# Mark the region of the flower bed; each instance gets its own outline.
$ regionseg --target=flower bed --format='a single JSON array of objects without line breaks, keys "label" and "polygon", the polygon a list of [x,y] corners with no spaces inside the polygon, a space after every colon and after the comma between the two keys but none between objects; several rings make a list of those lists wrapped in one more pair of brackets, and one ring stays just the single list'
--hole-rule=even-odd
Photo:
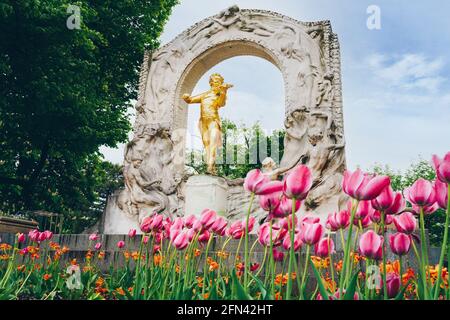
[{"label": "flower bed", "polygon": [[[13,245],[2,243],[0,247],[0,299],[188,299],[193,300],[216,299],[274,299],[327,300],[450,299],[450,292],[445,257],[449,255],[448,249],[450,158],[449,152],[444,159],[432,158],[438,179],[433,182],[420,179],[402,193],[393,191],[388,177],[368,175],[359,170],[344,173],[343,190],[349,197],[347,208],[339,212],[331,213],[324,224],[313,215],[299,217],[297,212],[312,186],[311,171],[305,166],[297,166],[281,181],[271,181],[258,170],[251,170],[246,177],[244,187],[252,196],[246,219],[231,223],[211,210],[205,209],[199,218],[191,215],[172,220],[156,213],[145,219],[140,227],[144,234],[137,242],[136,230],[130,230],[128,236],[115,243],[116,248],[106,270],[100,266],[107,253],[104,248],[112,245],[101,241],[101,236],[96,234],[89,235],[84,256],[65,263],[63,257],[69,253],[69,248],[54,241],[52,232],[33,230],[26,235],[18,232]],[[431,266],[423,216],[433,214],[439,207],[447,210],[443,240],[437,264]],[[250,214],[253,201],[259,201],[262,208],[268,212],[266,222],[255,230],[255,220]],[[416,259],[415,269],[405,257],[411,253]],[[386,234],[389,224],[397,231],[392,234]],[[251,231],[258,233],[255,241],[251,241]],[[343,249],[339,255],[336,251],[337,242]]]}]

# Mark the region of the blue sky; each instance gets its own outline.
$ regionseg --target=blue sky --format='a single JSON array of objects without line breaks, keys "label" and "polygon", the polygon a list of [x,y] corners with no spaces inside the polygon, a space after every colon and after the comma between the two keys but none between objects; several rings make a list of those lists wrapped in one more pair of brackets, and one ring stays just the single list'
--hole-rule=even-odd
[{"label": "blue sky", "polygon": [[[403,170],[420,157],[428,160],[433,153],[442,154],[450,150],[450,22],[448,15],[450,8],[450,1],[442,0],[395,0],[338,0],[280,0],[226,1],[184,0],[174,9],[161,38],[161,44],[165,43],[196,22],[217,13],[230,5],[236,4],[242,8],[255,8],[275,11],[302,21],[330,20],[334,31],[338,34],[341,45],[345,133],[347,142],[346,151],[348,167],[353,170],[357,165],[368,170],[376,163],[386,164],[394,169]],[[252,125],[257,119],[268,130],[282,127],[284,110],[284,94],[281,75],[277,69],[267,61],[253,57],[237,57],[225,61],[212,68],[199,82],[193,93],[207,89],[207,76],[213,72],[219,72],[235,86],[230,92],[226,108],[221,111],[221,116]],[[377,5],[381,10],[381,30],[369,30],[365,24],[368,16],[366,12],[368,5]],[[188,130],[197,136],[198,107],[190,106]],[[103,149],[106,160],[122,163],[123,149],[123,144],[117,150]]]}]

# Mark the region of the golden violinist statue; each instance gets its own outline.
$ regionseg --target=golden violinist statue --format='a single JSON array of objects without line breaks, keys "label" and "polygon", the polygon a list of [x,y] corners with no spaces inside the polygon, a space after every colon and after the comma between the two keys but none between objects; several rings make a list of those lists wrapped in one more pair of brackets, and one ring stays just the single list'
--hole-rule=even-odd
[{"label": "golden violinist statue", "polygon": [[221,121],[218,113],[219,108],[224,107],[226,102],[227,90],[234,86],[230,84],[224,84],[224,79],[220,74],[214,73],[209,77],[209,82],[211,89],[201,94],[194,96],[190,96],[189,94],[185,94],[182,96],[183,100],[189,104],[200,103],[201,112],[200,115],[199,126],[206,155],[207,172],[211,174],[216,174],[216,169],[215,165],[218,148],[221,148],[222,142]]}]

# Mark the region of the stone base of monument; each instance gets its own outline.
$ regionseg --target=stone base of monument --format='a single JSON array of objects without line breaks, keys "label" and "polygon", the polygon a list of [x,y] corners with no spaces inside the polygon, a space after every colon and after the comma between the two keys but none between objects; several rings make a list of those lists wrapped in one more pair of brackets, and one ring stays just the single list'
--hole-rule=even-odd
[{"label": "stone base of monument", "polygon": [[117,198],[121,190],[116,190],[116,192],[108,197],[107,205],[100,221],[99,224],[91,228],[84,233],[95,232],[99,232],[105,234],[128,234],[130,229],[136,229],[137,233],[141,233],[137,217],[131,217],[125,214],[117,205]]},{"label": "stone base of monument", "polygon": [[227,211],[228,186],[226,180],[220,177],[207,175],[195,175],[190,177],[186,183],[185,190],[185,215],[193,214],[199,216],[204,209],[210,209],[215,211],[220,215],[226,215]]}]

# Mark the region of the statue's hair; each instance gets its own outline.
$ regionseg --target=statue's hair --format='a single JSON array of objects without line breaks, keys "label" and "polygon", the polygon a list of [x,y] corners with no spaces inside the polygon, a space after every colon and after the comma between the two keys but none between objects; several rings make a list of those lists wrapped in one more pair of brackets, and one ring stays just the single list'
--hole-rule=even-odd
[{"label": "statue's hair", "polygon": [[224,78],[219,74],[218,73],[214,73],[212,74],[211,74],[209,79],[211,82],[211,79],[215,77],[219,77],[220,78],[222,83],[224,82]]}]

